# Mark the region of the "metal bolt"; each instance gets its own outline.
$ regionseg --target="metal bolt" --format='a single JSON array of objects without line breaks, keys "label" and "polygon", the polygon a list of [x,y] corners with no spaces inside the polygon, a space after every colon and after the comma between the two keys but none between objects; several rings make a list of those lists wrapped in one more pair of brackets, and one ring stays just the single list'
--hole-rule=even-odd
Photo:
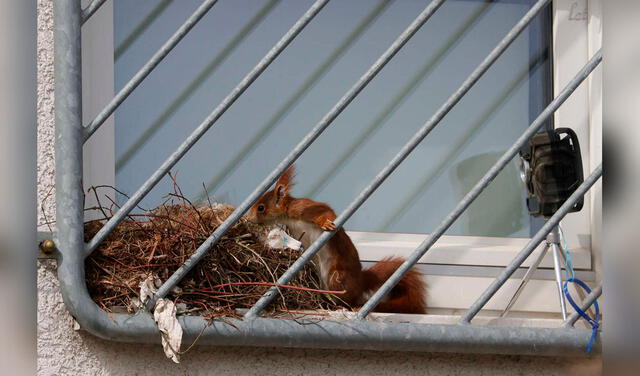
[{"label": "metal bolt", "polygon": [[42,241],[39,246],[41,251],[46,254],[50,254],[52,253],[56,250],[56,246],[53,240],[48,239],[43,241]]}]

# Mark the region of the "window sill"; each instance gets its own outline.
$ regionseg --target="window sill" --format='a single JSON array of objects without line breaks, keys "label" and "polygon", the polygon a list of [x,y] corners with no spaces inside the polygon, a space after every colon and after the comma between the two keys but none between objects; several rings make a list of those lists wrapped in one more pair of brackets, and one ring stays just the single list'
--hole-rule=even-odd
[{"label": "window sill", "polygon": [[[508,265],[516,255],[530,240],[525,238],[509,238],[444,235],[418,262],[422,264],[489,266],[501,267]],[[394,256],[406,257],[413,252],[429,234],[420,234],[382,233],[348,231],[349,235],[358,249],[361,260],[374,262],[389,256]],[[571,248],[571,258],[575,269],[582,270],[590,270],[592,266],[590,249],[586,247]],[[553,268],[553,255],[549,252],[540,264],[540,268]],[[544,246],[543,242],[524,263],[524,267],[530,266]]]},{"label": "window sill", "polygon": [[[472,305],[493,280],[528,242],[527,238],[509,238],[458,236],[443,236],[430,251],[421,258],[417,267],[424,275],[424,280],[428,287],[427,300],[430,312],[434,310],[449,312],[465,309]],[[548,252],[538,269],[512,309],[513,313],[528,316],[535,313],[546,315],[554,315],[560,312],[554,275],[552,253]],[[415,250],[428,234],[410,234],[359,232],[353,231],[349,233],[357,248],[365,268],[388,256],[406,257]],[[544,246],[542,243],[487,304],[482,314],[493,311],[501,312],[517,289],[528,267],[542,250]],[[578,278],[591,285],[596,281],[595,274],[591,269],[591,254],[588,248],[571,249],[571,257]],[[581,297],[580,292],[573,290],[572,295]]]}]

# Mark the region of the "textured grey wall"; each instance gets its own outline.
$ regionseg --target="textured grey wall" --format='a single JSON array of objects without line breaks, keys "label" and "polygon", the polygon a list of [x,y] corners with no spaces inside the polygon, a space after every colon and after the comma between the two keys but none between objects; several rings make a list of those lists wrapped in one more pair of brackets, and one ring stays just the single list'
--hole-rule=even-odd
[{"label": "textured grey wall", "polygon": [[[545,358],[514,356],[486,356],[443,354],[414,354],[343,351],[196,347],[183,357],[183,363],[177,366],[165,358],[159,346],[112,343],[98,339],[86,333],[73,330],[73,320],[66,310],[60,294],[54,261],[38,262],[38,375],[45,375],[208,375],[343,375],[401,374],[408,375],[558,375],[571,374],[590,375],[587,362],[583,359]],[[54,183],[53,134],[54,129],[53,106],[53,59],[52,0],[38,0],[38,188],[39,206]],[[48,217],[54,218],[53,200],[48,200],[44,205]]]},{"label": "textured grey wall", "polygon": [[38,0],[38,24],[37,57],[38,66],[37,79],[37,117],[38,125],[37,129],[38,139],[37,162],[37,173],[38,185],[37,190],[39,207],[44,209],[38,211],[38,223],[42,224],[45,220],[43,213],[47,213],[47,216],[51,219],[55,218],[54,195],[52,189],[54,182],[55,165],[54,160],[54,88],[53,47],[54,41],[52,21],[53,17],[51,0]]}]

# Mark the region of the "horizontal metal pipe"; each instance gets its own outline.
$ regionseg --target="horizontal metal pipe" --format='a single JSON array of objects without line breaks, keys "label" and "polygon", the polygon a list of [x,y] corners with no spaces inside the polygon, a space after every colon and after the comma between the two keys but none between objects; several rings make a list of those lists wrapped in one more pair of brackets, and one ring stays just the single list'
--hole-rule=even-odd
[{"label": "horizontal metal pipe", "polygon": [[[215,320],[202,333],[196,344],[203,345],[301,348],[389,351],[435,352],[556,356],[585,356],[584,348],[588,345],[591,334],[590,330],[568,328],[540,328],[406,323],[360,320],[341,321],[300,319],[296,320],[259,318],[244,320],[228,318],[226,322]],[[100,317],[100,327],[96,328],[98,323],[80,321],[80,326],[101,337],[113,340],[140,343],[159,343],[160,337],[150,313],[140,313],[134,316],[113,314],[113,321],[103,312],[96,312]],[[183,344],[191,344],[208,323],[200,317],[180,316],[179,321],[184,331]],[[594,351],[602,351],[599,338],[594,345]]]},{"label": "horizontal metal pipe", "polygon": [[[433,0],[400,35],[359,80],[349,90],[339,101],[276,168],[257,190],[249,198],[252,204],[298,157],[331,123],[392,58],[446,0]],[[278,284],[286,284],[311,260],[314,255],[335,232],[324,232],[290,267],[278,280]],[[271,287],[244,316],[253,317],[258,315],[272,300],[278,292],[278,287]],[[336,228],[340,228],[348,217],[341,216],[335,220]],[[243,208],[243,213],[249,208]]]},{"label": "horizontal metal pipe", "polygon": [[126,216],[160,180],[187,152],[259,76],[321,10],[329,0],[317,0],[296,22],[287,32],[213,111],[163,163],[122,206],[115,214],[96,234],[86,246],[86,255],[90,254],[98,245]]},{"label": "horizontal metal pipe", "polygon": [[[199,336],[198,345],[342,349],[392,351],[408,351],[560,356],[583,356],[591,335],[590,330],[560,328],[493,327],[469,325],[447,325],[359,320],[342,321],[303,319],[296,320],[256,318],[249,320],[229,318],[223,321],[218,320],[208,323],[204,318],[196,316],[179,316],[178,320],[184,331],[183,344],[190,344]],[[83,272],[84,266],[82,257],[70,247],[63,247],[58,269],[60,284],[67,308],[83,330],[106,340],[135,343],[160,343],[160,336],[152,315],[144,310],[134,315],[108,314],[94,303],[87,291]],[[593,351],[601,351],[600,339],[597,338]]]},{"label": "horizontal metal pipe", "polygon": [[[594,302],[601,296],[602,292],[602,284],[600,284],[590,292],[580,305],[580,309],[584,312],[587,312]],[[578,312],[573,312],[567,319],[563,324],[563,327],[573,327],[577,320],[581,317]]]},{"label": "horizontal metal pipe", "polygon": [[594,171],[576,190],[565,202],[551,218],[549,218],[543,226],[514,259],[491,284],[461,318],[459,323],[468,324],[498,290],[530,255],[572,208],[575,204],[602,175],[602,166],[600,165]]},{"label": "horizontal metal pipe", "polygon": [[[430,132],[471,88],[506,49],[535,16],[550,0],[540,0],[535,4],[471,74],[456,91],[403,147],[389,163],[373,180],[349,205],[338,217],[334,222],[337,229],[341,227],[384,181]],[[278,281],[287,284],[333,235],[336,231],[331,232],[324,232],[283,275]],[[250,317],[257,316],[276,296],[277,288],[269,288],[265,294],[249,311],[245,316]]]},{"label": "horizontal metal pipe", "polygon": [[85,127],[84,136],[85,143],[106,120],[156,67],[170,52],[204,16],[219,0],[205,0],[196,10],[144,65],[125,85],[94,119],[94,120]]},{"label": "horizontal metal pipe", "polygon": [[364,318],[396,284],[400,281],[402,277],[432,246],[493,180],[537,131],[544,126],[545,122],[589,74],[602,60],[600,50],[580,71],[565,88],[544,110],[518,139],[487,172],[480,180],[445,218],[434,231],[407,259],[363,306],[358,314],[358,318]]},{"label": "horizontal metal pipe", "polygon": [[[304,319],[292,320],[259,318],[241,320],[230,318],[209,323],[200,316],[179,316],[178,320],[184,331],[183,344],[190,344],[199,336],[198,345],[342,349],[389,351],[407,351],[559,356],[586,356],[585,349],[589,341],[592,331],[579,329],[559,328],[495,327],[468,325],[447,325],[359,320],[341,321],[324,320],[318,321]],[[134,343],[159,343],[161,337],[151,314],[143,310],[134,315],[108,314],[95,304],[87,292],[84,275],[84,263],[78,252],[81,248],[65,247],[61,249],[62,255],[58,269],[60,284],[67,308],[83,330],[106,340]],[[599,337],[594,345],[594,352],[602,351]]]},{"label": "horizontal metal pipe", "polygon": [[81,19],[81,23],[84,24],[102,5],[107,1],[105,0],[93,0],[87,7],[82,10]]}]

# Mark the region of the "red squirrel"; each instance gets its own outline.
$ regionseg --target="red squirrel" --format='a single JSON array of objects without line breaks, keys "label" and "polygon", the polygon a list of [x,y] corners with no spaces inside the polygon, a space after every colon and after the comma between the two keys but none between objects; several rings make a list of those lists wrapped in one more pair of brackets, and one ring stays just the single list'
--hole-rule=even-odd
[{"label": "red squirrel", "polygon": [[[328,242],[315,254],[315,261],[324,289],[345,292],[336,295],[349,307],[359,308],[393,273],[405,261],[400,257],[391,257],[380,261],[368,269],[362,269],[357,250],[347,233],[341,227]],[[264,194],[251,208],[247,217],[251,221],[257,223],[286,225],[292,236],[299,239],[306,249],[325,231],[332,231],[336,229],[334,222],[336,218],[334,211],[325,203],[318,202],[305,198],[294,198],[289,193],[293,184],[294,166],[290,166],[277,181],[274,189]],[[402,313],[425,313],[426,308],[425,297],[426,288],[421,278],[422,274],[413,267],[375,308],[375,312]]]}]

